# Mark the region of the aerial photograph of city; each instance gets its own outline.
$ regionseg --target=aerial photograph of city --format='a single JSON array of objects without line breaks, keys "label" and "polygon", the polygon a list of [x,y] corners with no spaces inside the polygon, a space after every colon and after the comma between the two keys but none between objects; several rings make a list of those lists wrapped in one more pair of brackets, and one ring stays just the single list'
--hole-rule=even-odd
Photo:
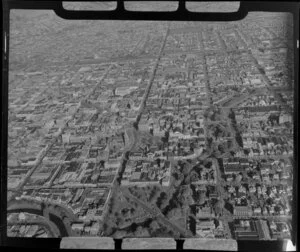
[{"label": "aerial photograph of city", "polygon": [[[65,20],[49,10],[10,10],[9,70],[7,216],[7,237],[112,237],[116,239],[147,237],[192,238],[248,240],[275,240],[290,239],[292,232],[293,179],[294,158],[293,126],[294,86],[293,18],[289,13],[251,12],[243,20],[227,22],[99,20]],[[111,3],[96,3],[109,8]]]}]

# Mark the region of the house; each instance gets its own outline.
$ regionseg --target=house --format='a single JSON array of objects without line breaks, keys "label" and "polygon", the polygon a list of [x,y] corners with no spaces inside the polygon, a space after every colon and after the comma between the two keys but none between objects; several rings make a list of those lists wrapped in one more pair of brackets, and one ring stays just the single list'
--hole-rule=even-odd
[{"label": "house", "polygon": [[259,207],[257,207],[253,209],[253,214],[256,215],[260,215],[262,213],[262,209]]},{"label": "house", "polygon": [[72,229],[78,231],[83,231],[84,229],[84,223],[73,223],[71,226]]}]

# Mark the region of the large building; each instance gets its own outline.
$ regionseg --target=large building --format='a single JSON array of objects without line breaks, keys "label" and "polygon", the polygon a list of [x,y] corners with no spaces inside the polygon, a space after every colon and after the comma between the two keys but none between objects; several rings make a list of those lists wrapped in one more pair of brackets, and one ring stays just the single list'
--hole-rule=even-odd
[{"label": "large building", "polygon": [[243,172],[245,169],[249,164],[249,162],[244,158],[224,158],[223,161],[224,173],[227,175],[235,173],[235,174],[238,173]]},{"label": "large building", "polygon": [[252,216],[252,211],[251,207],[247,206],[236,206],[235,205],[234,210],[233,212],[235,216]]},{"label": "large building", "polygon": [[253,221],[247,220],[236,220],[235,224],[234,222],[234,226],[235,238],[238,240],[259,240],[259,236],[257,230],[257,229]]},{"label": "large building", "polygon": [[257,229],[259,237],[259,239],[264,240],[269,240],[271,239],[270,234],[269,228],[267,224],[267,221],[265,220],[256,220],[255,222]]},{"label": "large building", "polygon": [[269,240],[271,239],[270,235],[270,231],[266,220],[240,220],[235,222],[234,226],[236,239],[245,240]]}]

